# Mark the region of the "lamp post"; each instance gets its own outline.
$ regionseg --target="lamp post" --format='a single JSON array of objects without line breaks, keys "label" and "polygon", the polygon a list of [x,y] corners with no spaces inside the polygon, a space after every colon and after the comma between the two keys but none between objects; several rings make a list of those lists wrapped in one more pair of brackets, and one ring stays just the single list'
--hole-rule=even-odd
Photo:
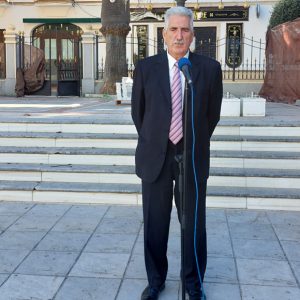
[{"label": "lamp post", "polygon": [[186,0],[176,0],[177,4],[177,6],[183,6],[184,8]]}]

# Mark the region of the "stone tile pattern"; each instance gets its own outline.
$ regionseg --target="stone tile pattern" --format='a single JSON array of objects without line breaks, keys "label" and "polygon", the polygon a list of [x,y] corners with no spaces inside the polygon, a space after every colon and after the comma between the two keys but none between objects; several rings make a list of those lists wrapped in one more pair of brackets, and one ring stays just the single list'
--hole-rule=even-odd
[{"label": "stone tile pattern", "polygon": [[[79,300],[85,299],[118,300],[138,300],[142,291],[147,283],[143,255],[143,233],[142,208],[137,206],[82,205],[45,204],[0,202],[0,300],[28,299]],[[230,299],[235,300],[295,300],[300,299],[300,212],[252,210],[207,209],[208,262],[204,285],[208,300]],[[180,300],[181,296],[179,275],[180,265],[180,229],[177,219],[177,211],[173,209],[168,252],[169,268],[166,289],[162,292],[160,300]]]}]

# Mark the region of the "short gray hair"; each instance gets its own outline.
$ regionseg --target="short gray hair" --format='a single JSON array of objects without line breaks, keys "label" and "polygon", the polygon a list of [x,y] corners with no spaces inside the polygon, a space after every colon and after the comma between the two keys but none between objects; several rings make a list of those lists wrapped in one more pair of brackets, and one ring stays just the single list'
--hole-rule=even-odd
[{"label": "short gray hair", "polygon": [[172,7],[165,11],[165,22],[164,29],[167,30],[168,28],[169,22],[169,18],[172,16],[185,16],[189,18],[190,20],[190,28],[192,32],[194,31],[193,26],[193,12],[189,9],[185,7],[179,6],[175,6],[177,7]]}]

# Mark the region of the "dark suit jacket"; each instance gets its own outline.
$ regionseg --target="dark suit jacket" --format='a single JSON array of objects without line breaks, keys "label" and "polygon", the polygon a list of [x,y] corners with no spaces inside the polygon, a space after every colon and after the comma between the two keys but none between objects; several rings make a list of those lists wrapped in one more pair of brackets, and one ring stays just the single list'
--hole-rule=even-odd
[{"label": "dark suit jacket", "polygon": [[[154,182],[160,173],[165,159],[167,149],[172,112],[169,72],[167,52],[144,59],[138,62],[135,69],[132,96],[132,117],[138,133],[138,143],[136,151],[136,174],[143,180],[147,182]],[[223,94],[222,81],[222,73],[220,65],[217,61],[200,55],[194,54],[190,52],[189,59],[192,65],[192,76],[194,88],[194,116],[196,143],[195,144],[195,160],[198,178],[200,179],[207,179],[209,174],[209,160],[210,138],[220,118],[221,103]],[[192,142],[191,121],[189,121],[188,128],[187,141],[188,145],[187,150],[188,164],[191,165]],[[188,114],[190,114],[190,99],[189,104]],[[188,120],[191,119],[189,115]]]}]

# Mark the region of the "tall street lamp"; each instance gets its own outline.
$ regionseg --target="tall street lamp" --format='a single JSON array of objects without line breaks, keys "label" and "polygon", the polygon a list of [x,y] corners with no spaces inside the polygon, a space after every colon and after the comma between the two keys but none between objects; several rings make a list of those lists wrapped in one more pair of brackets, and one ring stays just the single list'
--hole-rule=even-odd
[{"label": "tall street lamp", "polygon": [[186,0],[176,0],[177,4],[177,6],[183,6],[184,8]]}]

